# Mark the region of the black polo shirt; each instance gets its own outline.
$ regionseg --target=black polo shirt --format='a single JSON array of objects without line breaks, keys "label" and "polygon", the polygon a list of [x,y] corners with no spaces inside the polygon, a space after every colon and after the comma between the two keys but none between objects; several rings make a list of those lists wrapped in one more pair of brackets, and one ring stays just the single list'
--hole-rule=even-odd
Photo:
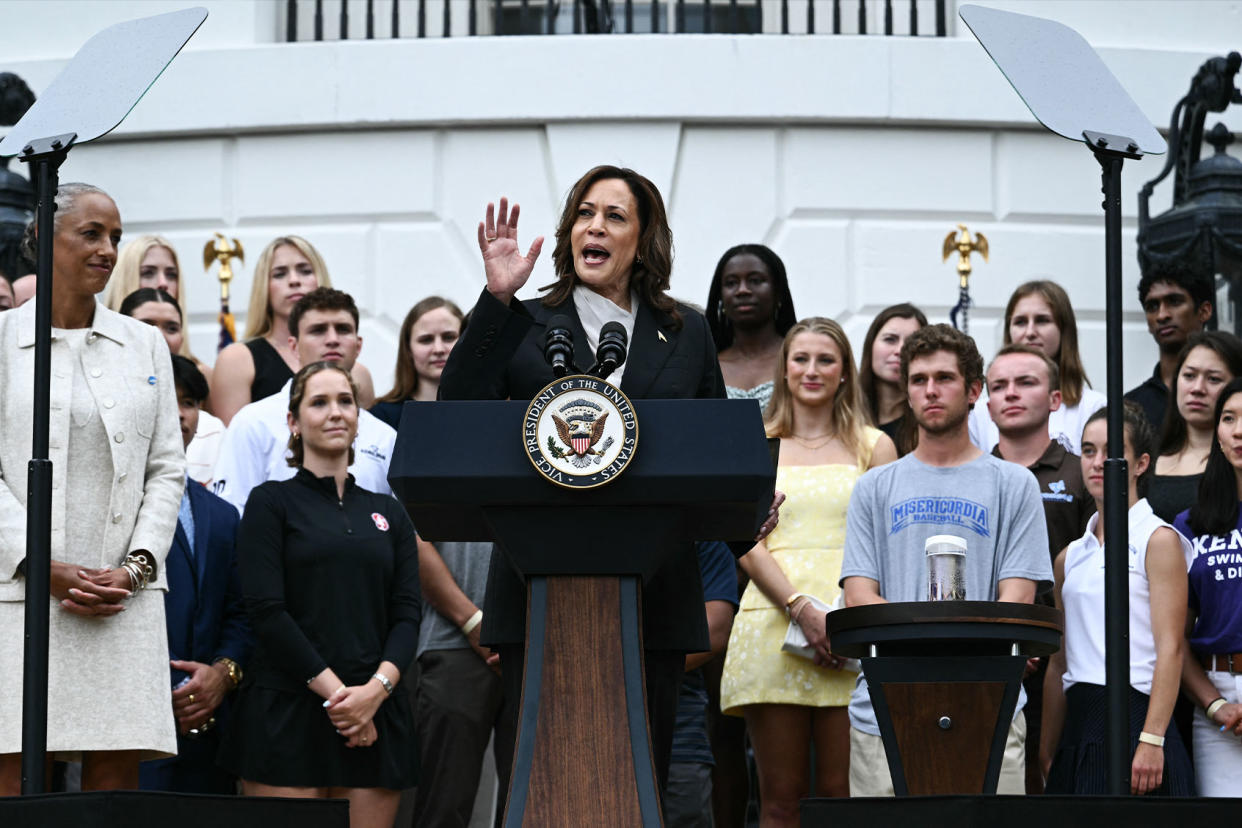
[{"label": "black polo shirt", "polygon": [[1152,426],[1159,432],[1162,425],[1168,404],[1169,390],[1161,378],[1160,365],[1158,361],[1151,376],[1141,384],[1124,395],[1124,399],[1135,402],[1142,408]]},{"label": "black polo shirt", "polygon": [[[1068,451],[1057,440],[1051,440],[1047,449],[1030,469],[1037,479],[1045,513],[1051,560],[1071,542],[1084,534],[1088,519],[1096,511],[1093,498],[1086,491],[1082,476],[1080,456]],[[993,448],[993,455],[1004,460],[999,445]]]}]

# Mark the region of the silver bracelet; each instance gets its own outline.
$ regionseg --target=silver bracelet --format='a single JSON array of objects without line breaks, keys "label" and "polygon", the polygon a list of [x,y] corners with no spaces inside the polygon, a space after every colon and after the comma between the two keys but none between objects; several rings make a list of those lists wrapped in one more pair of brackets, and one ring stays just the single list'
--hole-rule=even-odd
[{"label": "silver bracelet", "polygon": [[385,676],[377,671],[372,677],[380,682],[388,696],[391,696],[394,691],[394,686],[390,680]]}]

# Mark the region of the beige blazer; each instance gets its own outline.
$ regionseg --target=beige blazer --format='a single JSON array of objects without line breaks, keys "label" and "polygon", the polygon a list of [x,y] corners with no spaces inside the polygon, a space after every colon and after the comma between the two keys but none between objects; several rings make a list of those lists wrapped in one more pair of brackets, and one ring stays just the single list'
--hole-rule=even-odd
[{"label": "beige blazer", "polygon": [[[111,490],[65,492],[68,464],[82,459],[67,456],[73,368],[69,349],[53,342],[49,436],[49,455],[53,464],[52,558],[59,558],[64,549],[66,521],[72,520],[75,507],[89,505],[93,511],[105,505],[109,516],[96,566],[118,566],[130,550],[147,549],[160,563],[158,577],[150,587],[167,590],[162,563],[171,545],[184,485],[185,464],[170,357],[166,343],[157,329],[97,305],[81,365],[106,431],[114,473]],[[32,450],[35,301],[0,316],[0,601],[23,601],[25,581],[16,572],[26,553],[27,469]]]}]

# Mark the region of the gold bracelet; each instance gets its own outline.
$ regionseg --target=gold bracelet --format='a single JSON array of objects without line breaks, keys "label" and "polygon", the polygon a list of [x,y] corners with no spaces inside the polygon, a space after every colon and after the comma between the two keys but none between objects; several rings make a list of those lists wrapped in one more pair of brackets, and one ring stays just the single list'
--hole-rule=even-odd
[{"label": "gold bracelet", "polygon": [[794,592],[785,600],[785,610],[788,617],[792,618],[792,614],[793,605],[800,599],[809,599],[812,597],[806,593],[798,592]]},{"label": "gold bracelet", "polygon": [[1141,731],[1138,738],[1139,742],[1145,743],[1157,747],[1163,747],[1165,742],[1165,737],[1156,735],[1145,731]]}]

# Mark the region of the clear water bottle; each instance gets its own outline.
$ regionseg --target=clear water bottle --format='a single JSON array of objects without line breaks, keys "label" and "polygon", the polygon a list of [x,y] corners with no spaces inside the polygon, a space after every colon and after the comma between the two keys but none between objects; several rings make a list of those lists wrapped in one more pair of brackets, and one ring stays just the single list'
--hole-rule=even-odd
[{"label": "clear water bottle", "polygon": [[928,538],[925,543],[928,578],[928,601],[957,600],[966,600],[965,576],[965,559],[967,546],[965,538],[953,535],[936,535]]}]

